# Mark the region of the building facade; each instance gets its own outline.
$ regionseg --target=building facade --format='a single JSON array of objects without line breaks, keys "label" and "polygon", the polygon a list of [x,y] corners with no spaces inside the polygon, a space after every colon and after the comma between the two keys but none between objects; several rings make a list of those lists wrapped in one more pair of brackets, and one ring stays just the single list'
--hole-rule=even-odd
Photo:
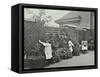
[{"label": "building facade", "polygon": [[81,11],[72,11],[70,12],[61,18],[55,21],[56,23],[60,25],[60,27],[67,28],[66,34],[67,32],[68,36],[69,34],[71,38],[74,38],[72,39],[80,42],[82,40],[88,40],[93,37],[93,33],[91,36],[91,31],[94,31],[94,16],[92,12],[87,12],[83,11],[79,12]]}]

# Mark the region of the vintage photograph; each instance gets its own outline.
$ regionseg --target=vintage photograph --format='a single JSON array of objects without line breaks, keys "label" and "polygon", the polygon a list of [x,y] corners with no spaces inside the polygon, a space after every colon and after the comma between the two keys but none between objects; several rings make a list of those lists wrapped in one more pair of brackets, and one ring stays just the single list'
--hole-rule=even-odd
[{"label": "vintage photograph", "polygon": [[95,26],[95,13],[91,11],[84,11],[66,10],[62,10],[48,9],[30,8],[24,8],[24,69],[30,69],[49,68],[65,67],[82,66],[95,65]]}]

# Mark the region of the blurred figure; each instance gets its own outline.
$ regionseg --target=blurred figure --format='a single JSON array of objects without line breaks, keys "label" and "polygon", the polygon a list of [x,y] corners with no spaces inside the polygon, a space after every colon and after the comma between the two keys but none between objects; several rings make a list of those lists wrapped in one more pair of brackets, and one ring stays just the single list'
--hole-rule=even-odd
[{"label": "blurred figure", "polygon": [[74,45],[72,42],[70,38],[68,42],[69,50],[72,54]]},{"label": "blurred figure", "polygon": [[88,44],[87,40],[83,41],[82,39],[82,46],[81,44],[82,48],[82,53],[86,53],[88,49]]},{"label": "blurred figure", "polygon": [[39,40],[39,44],[40,42],[44,47],[45,45],[44,53],[45,51],[46,60],[47,62],[51,62],[52,56],[52,49],[51,45],[48,41],[44,42],[43,42]]}]

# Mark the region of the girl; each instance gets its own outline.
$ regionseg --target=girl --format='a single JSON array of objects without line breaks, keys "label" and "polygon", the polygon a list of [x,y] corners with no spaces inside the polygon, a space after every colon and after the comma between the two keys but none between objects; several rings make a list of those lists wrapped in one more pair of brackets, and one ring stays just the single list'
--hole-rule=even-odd
[{"label": "girl", "polygon": [[45,51],[46,60],[47,62],[51,62],[52,56],[52,49],[51,44],[47,41],[48,42],[43,42],[39,40],[40,43],[44,46],[45,46],[44,53]]},{"label": "girl", "polygon": [[72,54],[73,50],[74,45],[70,39],[69,39],[68,43],[69,49]]}]

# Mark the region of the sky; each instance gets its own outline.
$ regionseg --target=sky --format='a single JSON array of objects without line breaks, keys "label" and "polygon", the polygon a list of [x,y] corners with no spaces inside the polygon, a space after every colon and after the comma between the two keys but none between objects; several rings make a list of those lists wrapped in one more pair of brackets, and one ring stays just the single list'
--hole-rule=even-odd
[{"label": "sky", "polygon": [[[48,15],[52,17],[52,19],[48,24],[48,26],[57,27],[59,27],[59,24],[57,24],[56,25],[55,20],[59,19],[70,12],[71,11],[63,10],[55,10],[49,9],[45,9],[46,15]],[[34,16],[32,15],[38,15],[38,10],[40,9],[29,8],[25,8],[24,11],[24,18],[30,19]]]}]

